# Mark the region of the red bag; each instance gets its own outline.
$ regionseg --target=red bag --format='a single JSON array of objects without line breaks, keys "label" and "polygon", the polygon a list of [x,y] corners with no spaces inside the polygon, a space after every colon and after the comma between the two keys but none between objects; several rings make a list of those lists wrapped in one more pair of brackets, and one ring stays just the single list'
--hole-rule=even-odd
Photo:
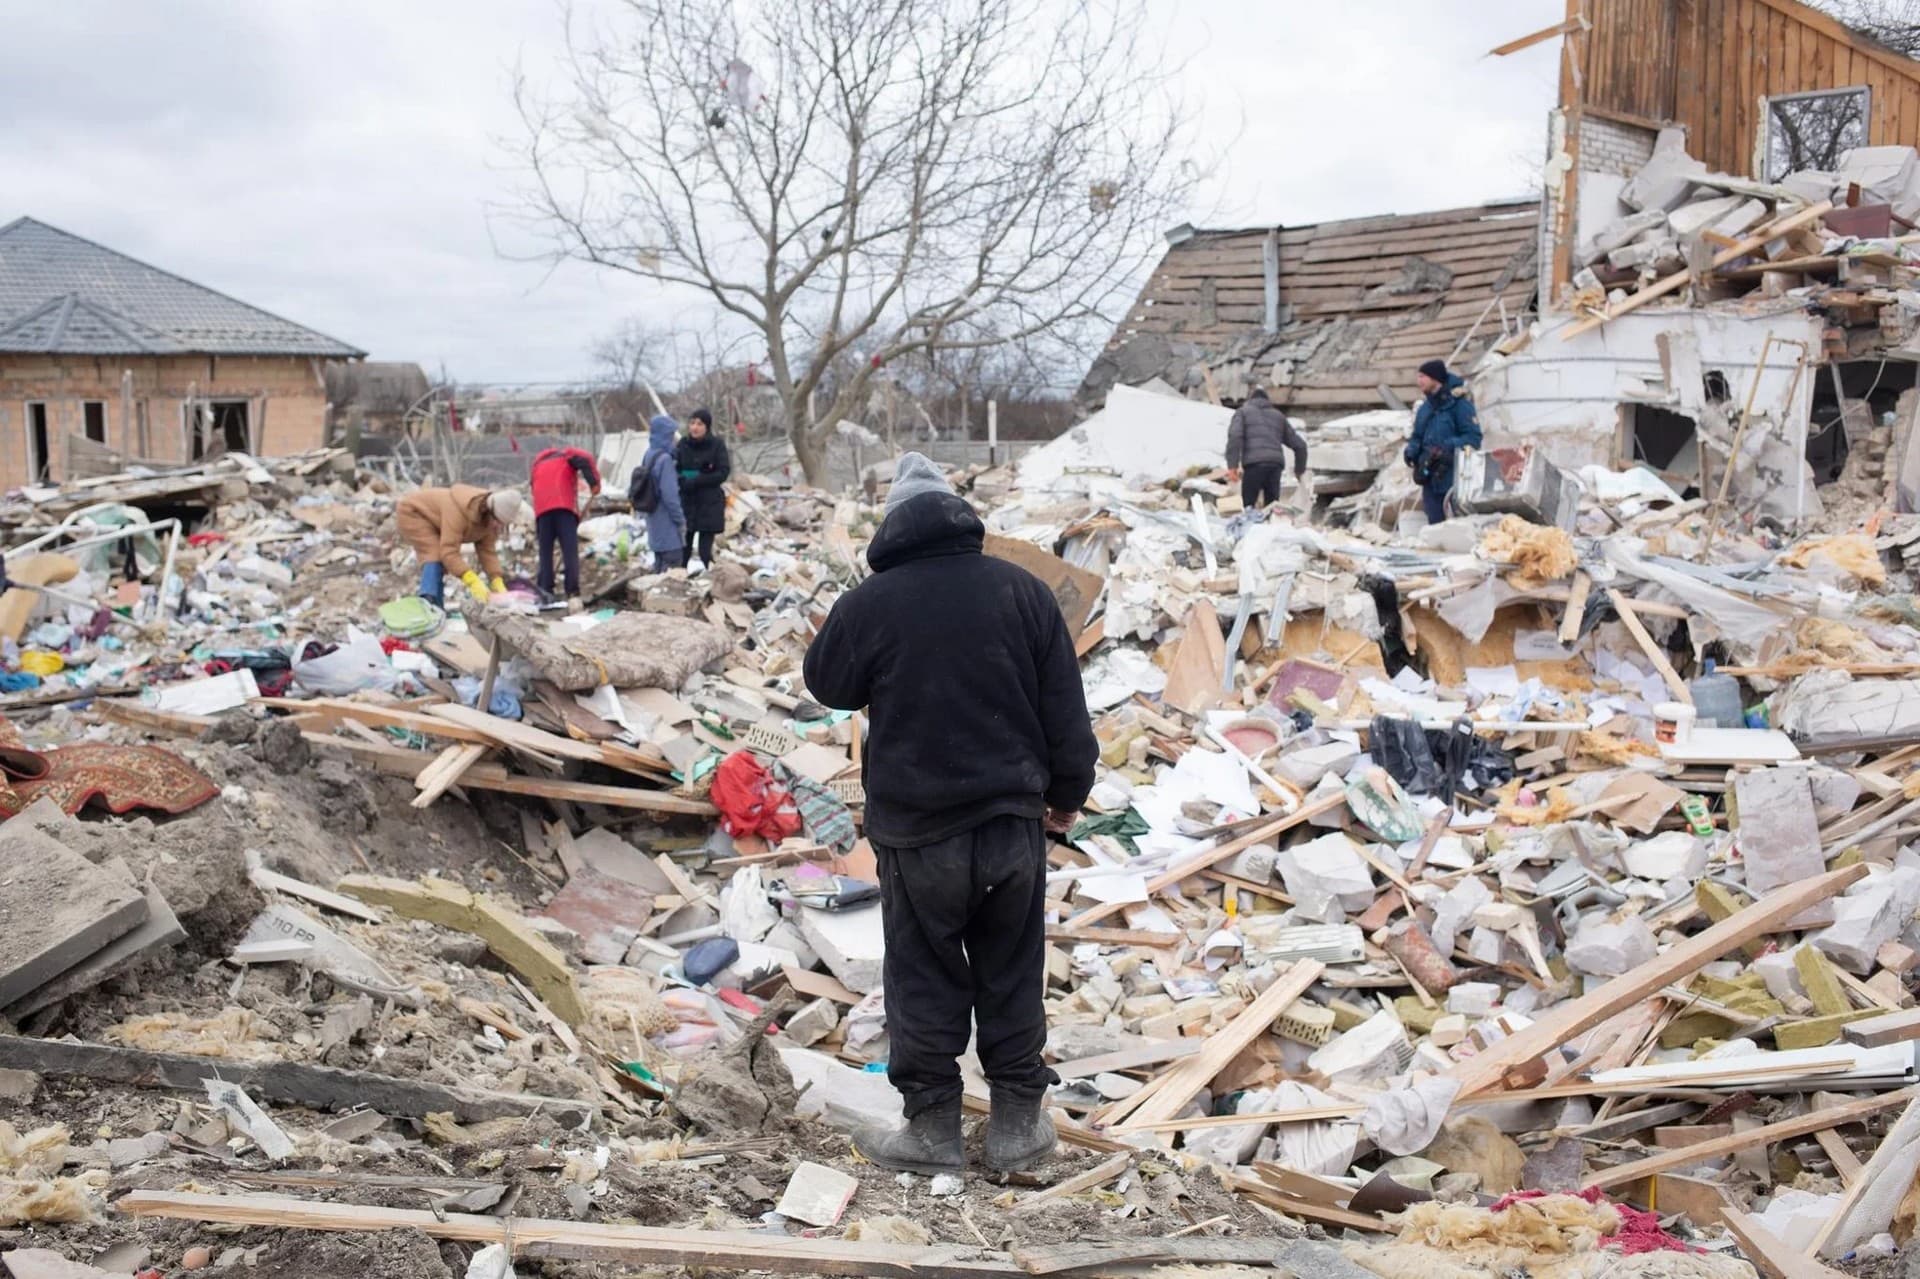
[{"label": "red bag", "polygon": [[716,769],[710,792],[710,800],[720,811],[722,829],[731,837],[758,836],[773,844],[799,832],[803,823],[791,794],[777,783],[770,772],[751,751],[740,750],[726,757]]}]

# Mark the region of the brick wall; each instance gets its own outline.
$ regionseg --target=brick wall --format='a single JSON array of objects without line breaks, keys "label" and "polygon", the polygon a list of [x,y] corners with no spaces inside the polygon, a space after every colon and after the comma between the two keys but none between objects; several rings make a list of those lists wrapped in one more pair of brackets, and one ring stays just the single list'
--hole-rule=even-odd
[{"label": "brick wall", "polygon": [[1656,131],[1583,114],[1580,124],[1579,166],[1582,171],[1608,173],[1623,177],[1631,177],[1651,157],[1656,135]]},{"label": "brick wall", "polygon": [[[28,404],[46,404],[50,470],[55,480],[66,477],[65,438],[83,434],[84,403],[97,400],[104,405],[107,446],[124,454],[164,462],[184,462],[190,457],[182,410],[190,394],[204,399],[246,401],[255,452],[262,456],[286,455],[316,448],[325,442],[326,397],[316,362],[303,357],[173,356],[98,357],[0,353],[0,488],[13,488],[31,481]],[[132,375],[133,421],[126,416],[123,378]]]},{"label": "brick wall", "polygon": [[[1561,201],[1581,180],[1581,175],[1598,175],[1598,181],[1586,181],[1578,218],[1593,216],[1595,203],[1613,206],[1600,187],[1617,188],[1620,181],[1633,175],[1651,157],[1656,131],[1589,115],[1578,116],[1577,174],[1570,175],[1565,184],[1554,182],[1555,160],[1565,150],[1566,114],[1557,110],[1549,114],[1546,190],[1541,221],[1541,264],[1538,306],[1543,313],[1552,308],[1554,245]],[[1576,243],[1581,230],[1576,227]]]}]

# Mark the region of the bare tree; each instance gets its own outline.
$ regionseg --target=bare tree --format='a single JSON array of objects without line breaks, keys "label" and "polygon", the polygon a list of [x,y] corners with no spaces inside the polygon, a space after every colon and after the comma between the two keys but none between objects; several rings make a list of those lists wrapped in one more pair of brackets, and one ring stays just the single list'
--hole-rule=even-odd
[{"label": "bare tree", "polygon": [[1819,5],[1852,28],[1870,37],[1894,51],[1908,57],[1920,57],[1920,0],[1827,0]]},{"label": "bare tree", "polygon": [[1170,96],[1140,0],[620,0],[608,25],[593,27],[569,13],[567,73],[554,85],[516,84],[529,180],[523,209],[559,258],[569,258],[696,289],[761,342],[795,453],[810,480],[819,482],[834,427],[865,410],[876,374],[909,354],[1015,341],[1109,320],[1199,176],[1183,155],[1186,113]]}]

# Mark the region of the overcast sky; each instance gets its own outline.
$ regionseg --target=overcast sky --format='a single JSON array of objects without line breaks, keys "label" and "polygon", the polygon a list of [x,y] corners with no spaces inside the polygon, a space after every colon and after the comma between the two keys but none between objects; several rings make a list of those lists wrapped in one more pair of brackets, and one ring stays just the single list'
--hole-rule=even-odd
[{"label": "overcast sky", "polygon": [[[83,0],[9,5],[0,57],[0,223],[28,214],[353,343],[380,359],[411,360],[469,381],[558,381],[593,375],[592,345],[629,315],[669,324],[683,305],[641,279],[513,260],[538,248],[490,211],[509,199],[515,179],[504,143],[517,130],[508,90],[516,64],[540,77],[560,48],[558,11],[551,0],[340,0],[321,5],[232,0]],[[1285,224],[1437,208],[1526,193],[1536,179],[1557,78],[1558,40],[1501,60],[1483,56],[1489,48],[1563,17],[1559,0],[1153,0],[1184,63],[1183,90],[1199,109],[1202,141],[1226,152],[1193,220],[1234,225]]]}]

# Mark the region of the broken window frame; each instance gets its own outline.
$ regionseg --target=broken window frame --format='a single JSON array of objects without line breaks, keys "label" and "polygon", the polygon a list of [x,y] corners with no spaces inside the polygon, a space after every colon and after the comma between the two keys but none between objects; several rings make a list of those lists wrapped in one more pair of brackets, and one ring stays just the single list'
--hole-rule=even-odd
[{"label": "broken window frame", "polygon": [[[28,483],[37,485],[51,482],[52,470],[51,450],[53,434],[53,417],[50,404],[47,400],[31,399],[24,402],[23,430],[28,473]],[[36,430],[36,409],[40,415]]]},{"label": "broken window frame", "polygon": [[[1778,182],[1790,173],[1804,169],[1828,171],[1837,168],[1840,155],[1854,146],[1870,146],[1873,102],[1871,85],[1862,84],[1766,96],[1763,100],[1764,109],[1761,116],[1757,176],[1762,182]],[[1793,103],[1856,96],[1862,104],[1858,116],[1841,124],[1841,129],[1857,124],[1860,130],[1858,139],[1843,146],[1832,146],[1827,156],[1809,156],[1798,162],[1787,161],[1777,172],[1775,166],[1775,145],[1780,118],[1777,108]]]}]

